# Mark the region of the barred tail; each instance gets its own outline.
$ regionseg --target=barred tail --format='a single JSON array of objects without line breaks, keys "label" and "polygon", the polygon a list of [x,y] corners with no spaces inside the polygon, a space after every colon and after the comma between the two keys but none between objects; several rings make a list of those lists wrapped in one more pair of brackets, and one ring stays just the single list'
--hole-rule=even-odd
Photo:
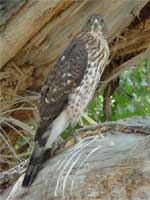
[{"label": "barred tail", "polygon": [[31,186],[31,185],[35,179],[42,166],[41,167],[44,153],[44,148],[35,148],[32,155],[27,169],[26,172],[24,179],[22,183],[22,187],[27,187]]}]

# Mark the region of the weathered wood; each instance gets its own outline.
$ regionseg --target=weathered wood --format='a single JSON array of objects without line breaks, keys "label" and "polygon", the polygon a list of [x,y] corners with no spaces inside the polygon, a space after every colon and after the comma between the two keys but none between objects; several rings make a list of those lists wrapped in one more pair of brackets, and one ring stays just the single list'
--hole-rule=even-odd
[{"label": "weathered wood", "polygon": [[6,0],[0,0],[0,29],[1,31],[4,30],[4,29],[7,24],[10,19],[11,21],[11,17],[13,17],[16,13],[17,15],[17,13],[25,3],[27,1],[25,0],[12,0],[14,1]]},{"label": "weathered wood", "polygon": [[[26,1],[21,9],[20,9],[18,14],[13,16],[9,23],[3,24],[3,26],[5,26],[4,30],[0,32],[0,68],[16,55],[16,54],[33,36],[47,23],[56,15],[57,15],[70,4],[73,2],[69,0],[39,0],[41,1],[29,0],[31,1]],[[10,9],[3,11],[3,6],[1,14],[5,13],[6,16],[10,11]],[[11,2],[7,1],[3,3],[7,6],[7,2],[9,5],[10,3]],[[21,2],[15,0],[16,4],[20,3]],[[11,8],[14,9],[14,7]]]},{"label": "weathered wood", "polygon": [[28,160],[26,160],[12,168],[6,171],[0,173],[0,194],[4,192],[3,191],[10,187],[10,186],[14,184],[14,183],[18,178],[20,175],[24,173],[26,168],[27,168],[28,164]]},{"label": "weathered wood", "polygon": [[29,190],[21,188],[21,183],[24,176],[20,177],[9,196],[7,200],[27,200],[55,199],[98,199],[105,200],[109,199],[114,200],[124,200],[128,199],[137,200],[150,199],[150,171],[149,167],[150,161],[150,123],[149,125],[150,117],[139,117],[120,120],[117,122],[109,122],[81,130],[79,136],[82,138],[74,146],[75,137],[71,138],[65,145],[57,156],[45,163],[45,166]]},{"label": "weathered wood", "polygon": [[[24,92],[26,88],[36,89],[37,90],[41,85],[48,72],[53,65],[57,58],[62,52],[72,38],[81,28],[90,14],[98,12],[104,15],[108,29],[108,36],[110,42],[116,37],[127,27],[148,1],[149,0],[134,0],[136,1],[128,0],[124,1],[102,0],[98,0],[68,1],[62,0],[50,1],[43,0],[37,1],[31,0],[25,2],[23,6],[19,10],[9,21],[9,24],[5,23],[5,29],[0,32],[0,66],[3,67],[4,72],[8,73],[7,78],[3,78],[1,88],[2,97],[0,103],[5,103],[7,99],[11,99],[15,97],[20,90]],[[3,65],[10,60],[12,60],[7,65]],[[20,72],[15,69],[19,68]],[[6,87],[3,85],[11,85]],[[14,57],[14,60],[10,59]],[[112,48],[114,53],[115,50]]]},{"label": "weathered wood", "polygon": [[[79,31],[89,15],[96,12],[103,14],[108,27],[108,34],[111,51],[111,60],[116,59],[119,61],[113,70],[110,64],[107,68],[109,72],[105,71],[101,84],[100,89],[126,69],[138,63],[140,59],[147,58],[150,54],[149,50],[150,40],[150,21],[147,15],[143,21],[136,23],[137,27],[131,26],[131,22],[138,16],[141,10],[148,0],[127,0],[123,1],[117,0],[85,0],[81,1],[63,0],[41,0],[37,1],[31,0],[15,0],[11,1],[7,0],[0,0],[0,10],[0,69],[2,70],[0,73],[0,108],[7,104],[7,100],[15,98],[18,94],[24,95],[26,88],[38,91],[38,90],[46,76],[58,57],[75,34]],[[142,22],[146,22],[146,27],[141,27]],[[126,56],[128,60],[124,59]],[[127,31],[126,29],[130,25]],[[123,32],[123,35],[119,35]],[[116,39],[112,42],[115,37]]]}]

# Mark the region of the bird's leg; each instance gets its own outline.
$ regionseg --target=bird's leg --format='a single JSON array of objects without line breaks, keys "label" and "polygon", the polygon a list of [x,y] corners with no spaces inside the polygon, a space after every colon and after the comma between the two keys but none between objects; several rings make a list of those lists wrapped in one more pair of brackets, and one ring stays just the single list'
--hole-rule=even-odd
[{"label": "bird's leg", "polygon": [[48,159],[50,159],[54,157],[55,153],[56,149],[57,151],[58,146],[59,146],[64,143],[64,141],[62,137],[59,137],[58,140],[53,143],[52,148],[47,149],[44,154],[43,158],[43,162],[44,162]]},{"label": "bird's leg", "polygon": [[60,135],[57,142],[56,142],[58,145],[64,142],[65,141]]},{"label": "bird's leg", "polygon": [[82,139],[80,135],[80,132],[77,128],[73,134],[74,137],[77,143],[78,142],[82,140],[80,139]]},{"label": "bird's leg", "polygon": [[64,143],[64,140],[63,139],[60,135],[59,137],[53,144],[53,146],[51,152],[51,154],[52,158],[55,154],[55,152],[59,146],[62,146],[60,145]]}]

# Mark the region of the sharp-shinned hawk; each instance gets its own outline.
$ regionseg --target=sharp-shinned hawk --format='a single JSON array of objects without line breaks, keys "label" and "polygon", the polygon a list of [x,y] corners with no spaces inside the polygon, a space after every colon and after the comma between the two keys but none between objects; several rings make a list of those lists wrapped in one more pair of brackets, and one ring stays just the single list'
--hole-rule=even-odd
[{"label": "sharp-shinned hawk", "polygon": [[106,37],[104,19],[98,14],[94,14],[88,18],[86,25],[82,29],[71,42],[66,49],[58,59],[52,70],[49,74],[42,88],[41,93],[41,100],[39,108],[41,120],[35,138],[35,143],[33,153],[30,160],[22,185],[25,187],[30,186],[37,174],[42,163],[42,159],[44,154],[47,149],[51,148],[52,144],[56,141],[59,135],[67,128],[69,124],[75,124],[79,119],[93,96],[104,69],[108,62],[109,56],[109,49]]}]

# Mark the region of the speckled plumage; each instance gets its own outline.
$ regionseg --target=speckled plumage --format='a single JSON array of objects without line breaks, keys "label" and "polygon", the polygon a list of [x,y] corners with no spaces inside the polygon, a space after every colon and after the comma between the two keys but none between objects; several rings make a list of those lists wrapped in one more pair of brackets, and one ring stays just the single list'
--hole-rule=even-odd
[{"label": "speckled plumage", "polygon": [[109,55],[109,50],[107,42],[105,36],[103,20],[100,15],[93,15],[88,18],[87,23],[80,33],[74,38],[61,56],[60,56],[53,69],[49,74],[42,88],[41,93],[41,101],[39,109],[40,113],[41,120],[35,138],[35,145],[31,159],[22,185],[26,187],[31,185],[40,167],[42,160],[43,155],[46,150],[55,142],[60,134],[66,129],[69,124],[75,124],[79,119],[82,115],[89,102],[93,96],[102,73],[108,61]]},{"label": "speckled plumage", "polygon": [[[88,58],[86,71],[80,84],[77,88],[74,88],[72,92],[69,95],[69,99],[67,109],[70,115],[71,123],[76,123],[82,115],[89,102],[92,98],[96,89],[98,83],[103,72],[105,66],[108,61],[109,51],[108,47],[107,42],[103,35],[97,38],[96,39],[97,35],[89,40],[88,39],[91,35],[89,32],[89,36],[87,33],[87,38],[83,39],[85,40],[87,56]],[[82,35],[80,36],[78,37],[82,37]],[[101,58],[106,58],[104,59]]]}]

